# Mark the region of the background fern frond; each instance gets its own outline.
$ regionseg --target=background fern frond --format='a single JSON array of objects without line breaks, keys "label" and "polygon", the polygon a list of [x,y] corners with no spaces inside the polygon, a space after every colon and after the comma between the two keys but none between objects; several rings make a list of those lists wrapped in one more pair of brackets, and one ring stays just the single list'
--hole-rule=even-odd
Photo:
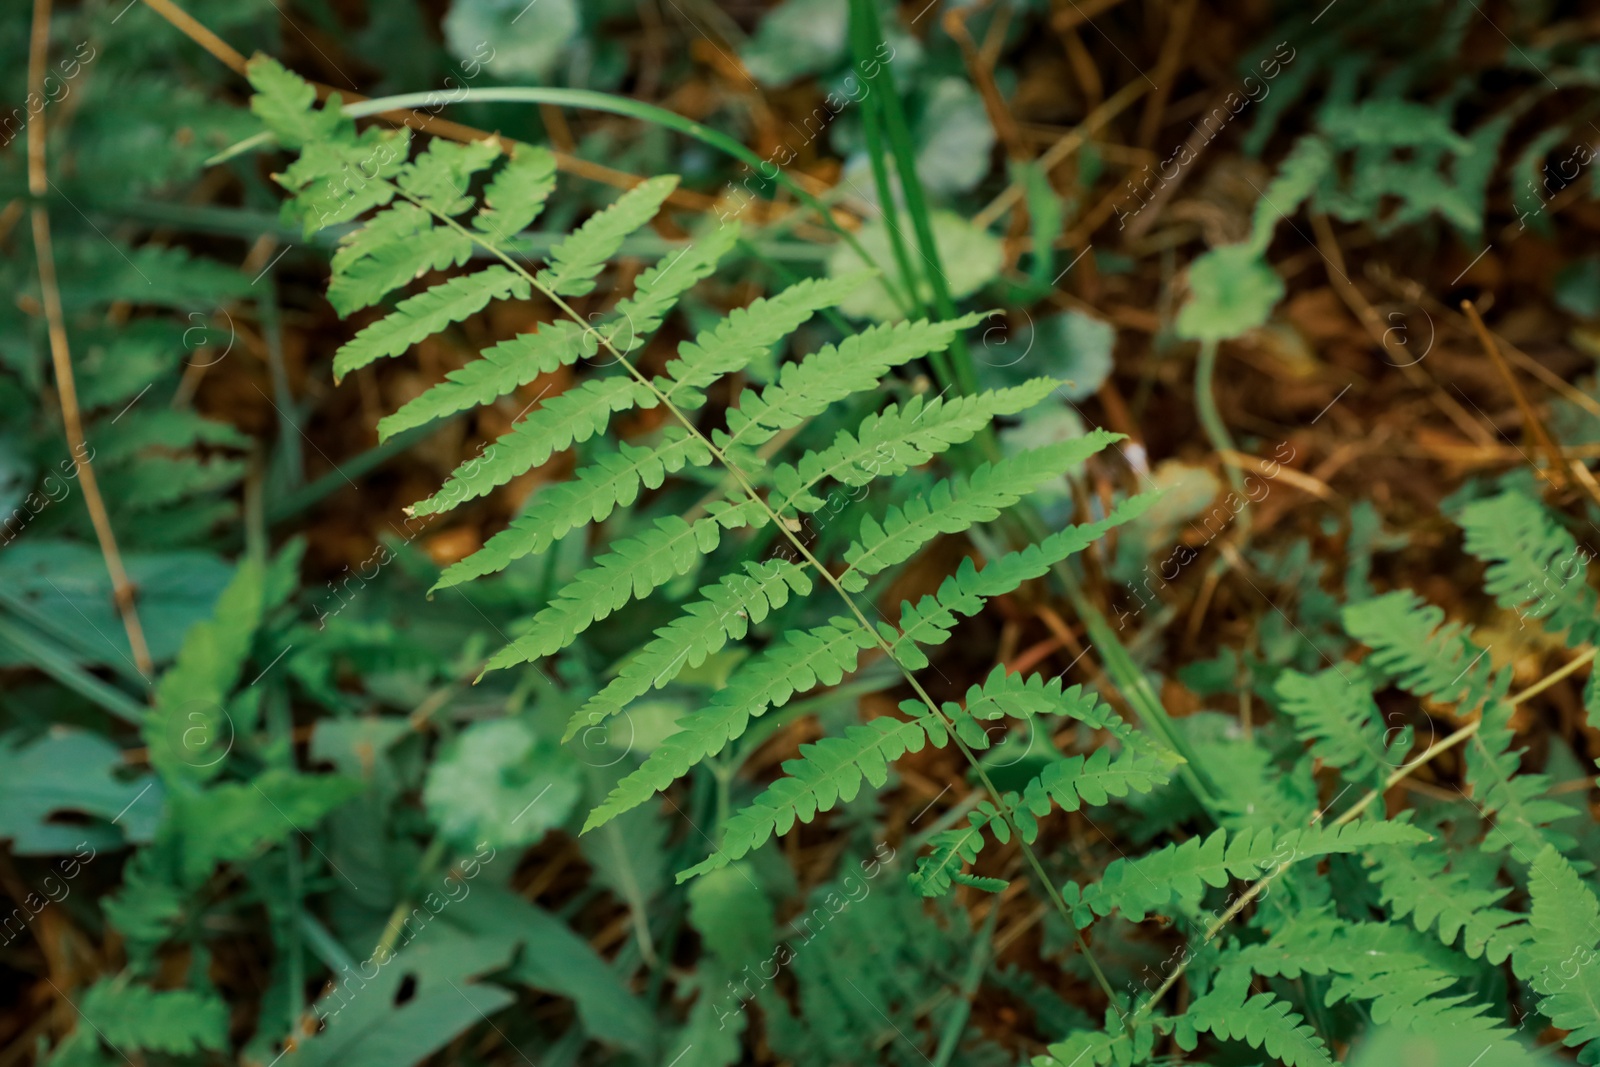
[{"label": "background fern frond", "polygon": [[1325,1043],[1286,1002],[1269,993],[1250,994],[1247,980],[1218,982],[1211,991],[1197,998],[1175,1022],[1174,1034],[1179,1047],[1191,1051],[1198,1045],[1197,1032],[1208,1032],[1223,1040],[1235,1039],[1244,1041],[1253,1048],[1261,1048],[1288,1067],[1332,1067],[1333,1060]]},{"label": "background fern frond", "polygon": [[1567,633],[1569,642],[1594,642],[1600,635],[1600,601],[1587,581],[1587,564],[1592,554],[1581,548],[1571,534],[1561,526],[1539,502],[1513,489],[1469,504],[1459,514],[1467,550],[1488,564],[1484,588],[1506,608],[1542,621],[1549,630]]},{"label": "background fern frond", "polygon": [[228,1013],[226,1005],[217,996],[186,990],[158,991],[139,983],[105,978],[86,990],[77,1008],[112,1048],[146,1050],[174,1055],[193,1055],[201,1050],[224,1051],[228,1048]]},{"label": "background fern frond", "polygon": [[1137,922],[1155,910],[1169,913],[1173,905],[1187,910],[1197,906],[1207,886],[1226,886],[1230,878],[1257,878],[1296,861],[1338,853],[1351,853],[1377,845],[1409,843],[1428,840],[1426,832],[1398,821],[1359,821],[1340,827],[1314,826],[1279,836],[1270,831],[1247,832],[1230,837],[1221,829],[1202,839],[1197,836],[1182,844],[1166,846],[1137,859],[1112,861],[1099,881],[1083,889],[1079,923],[1085,925],[1090,913],[1103,916],[1115,909]]},{"label": "background fern frond", "polygon": [[1413,693],[1439,702],[1456,703],[1462,713],[1470,712],[1494,693],[1504,693],[1509,684],[1509,673],[1496,672],[1486,650],[1480,649],[1466,636],[1462,624],[1444,622],[1444,612],[1407,590],[1398,590],[1343,609],[1343,622],[1348,633],[1373,649],[1370,663]]},{"label": "background fern frond", "polygon": [[1600,1035],[1600,967],[1595,966],[1600,938],[1600,900],[1580,878],[1577,870],[1552,847],[1546,847],[1533,859],[1530,889],[1532,900],[1529,923],[1532,937],[1519,950],[1519,968],[1540,998],[1540,1009],[1557,1028],[1567,1031],[1561,1042],[1571,1047],[1584,1046],[1578,1061],[1591,1064],[1600,1062],[1600,1044],[1593,1043]]},{"label": "background fern frond", "polygon": [[1462,934],[1462,949],[1471,958],[1483,957],[1493,964],[1503,963],[1528,935],[1521,916],[1497,907],[1510,889],[1485,883],[1469,869],[1450,868],[1450,855],[1432,843],[1412,846],[1374,849],[1367,861],[1372,879],[1380,890],[1381,901],[1398,920],[1409,917],[1419,932],[1434,929],[1442,942],[1450,946]]},{"label": "background fern frond", "polygon": [[1521,770],[1521,749],[1512,749],[1516,734],[1510,725],[1514,709],[1508,700],[1491,700],[1483,709],[1481,727],[1468,743],[1466,778],[1472,792],[1472,799],[1484,815],[1492,815],[1495,821],[1482,846],[1488,851],[1505,850],[1525,867],[1547,844],[1565,852],[1575,845],[1574,837],[1547,824],[1574,816],[1574,810],[1546,796],[1550,783],[1549,776]]},{"label": "background fern frond", "polygon": [[1310,744],[1310,753],[1325,763],[1345,771],[1348,780],[1369,785],[1380,783],[1394,767],[1401,765],[1412,740],[1408,729],[1390,742],[1381,712],[1374,700],[1370,683],[1361,675],[1353,679],[1334,667],[1310,676],[1290,669],[1280,674],[1274,685],[1280,708],[1294,720],[1297,737]]}]

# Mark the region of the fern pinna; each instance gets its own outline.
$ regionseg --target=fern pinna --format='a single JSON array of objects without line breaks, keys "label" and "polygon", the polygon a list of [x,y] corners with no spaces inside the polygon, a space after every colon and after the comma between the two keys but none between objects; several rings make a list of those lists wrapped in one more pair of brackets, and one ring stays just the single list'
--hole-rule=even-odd
[{"label": "fern pinna", "polygon": [[[1372,655],[1313,674],[1276,670],[1269,692],[1282,717],[1245,740],[1207,741],[1205,715],[1176,721],[1194,751],[1230,761],[1214,796],[1188,795],[1173,750],[1130,727],[1091,691],[996,669],[957,700],[937,701],[917,675],[965,617],[1056,567],[1150,504],[1130,497],[1098,521],[1057,531],[1019,549],[968,556],[932,591],[886,615],[878,605],[893,578],[937,539],[974,532],[1116,439],[1101,431],[1007,455],[989,447],[988,427],[1046,401],[1059,383],[1045,379],[967,396],[876,398],[897,370],[941,352],[982,317],[884,324],[847,336],[744,387],[750,368],[863,283],[860,277],[805,279],[710,323],[651,374],[640,357],[684,295],[715,272],[740,241],[736,223],[713,228],[638,276],[631,294],[589,319],[574,309],[630,235],[650,222],[672,193],[674,178],[649,178],[555,243],[542,269],[524,266],[515,236],[535,220],[555,187],[555,158],[537,145],[435,141],[417,152],[407,130],[358,129],[275,62],[253,61],[254,111],[295,161],[278,176],[307,231],[349,224],[334,257],[330,297],[343,315],[379,305],[434,271],[439,279],[397,300],[336,353],[339,377],[397,354],[499,301],[541,299],[555,320],[496,344],[379,423],[383,438],[503,399],[543,374],[588,364],[577,385],[545,398],[412,510],[430,516],[479,498],[578,445],[589,455],[569,479],[544,488],[507,528],[440,576],[438,589],[499,573],[576,535],[596,542],[588,562],[553,592],[487,668],[562,664],[588,630],[651,599],[676,602],[662,624],[576,702],[565,739],[605,727],[638,701],[736,650],[738,663],[710,699],[631,766],[587,820],[586,832],[642,806],[702,766],[723,784],[797,696],[883,666],[906,688],[901,713],[850,723],[801,748],[781,778],[721,818],[709,854],[678,877],[726,876],[768,841],[887,782],[890,764],[906,753],[955,745],[989,793],[958,825],[933,832],[909,882],[922,895],[1006,889],[984,847],[1015,842],[1076,939],[1155,917],[1188,942],[1157,986],[1117,991],[1091,954],[1086,961],[1108,998],[1104,1028],[1076,1028],[1035,1061],[1038,1065],[1136,1064],[1208,1041],[1261,1051],[1287,1065],[1322,1064],[1372,1022],[1428,1034],[1467,1032],[1520,1056],[1509,1022],[1477,994],[1502,966],[1525,985],[1532,1004],[1579,1045],[1600,1028],[1588,977],[1567,974],[1597,939],[1563,917],[1593,904],[1541,776],[1522,774],[1512,740],[1507,679],[1455,628],[1402,592],[1352,605],[1344,622]],[[1484,836],[1463,846],[1455,816],[1424,810],[1386,819],[1380,799],[1403,771],[1437,754],[1381,714],[1376,691],[1391,683],[1473,719],[1466,778]],[[1544,515],[1508,501],[1513,517],[1468,518],[1469,547],[1491,559],[1490,592],[1577,640],[1589,639],[1593,598],[1581,581],[1525,594],[1528,578],[1572,554]],[[1058,885],[1032,850],[1045,816],[1116,801],[1154,813],[1175,841]],[[1009,791],[995,787],[981,758],[1008,723],[1066,720],[1101,743],[1073,756],[1046,746],[1043,765]],[[612,441],[614,417],[653,410],[658,428],[644,441]],[[1319,804],[1319,771],[1362,796],[1334,818]],[[664,514],[649,504],[670,482],[700,499]],[[1169,1014],[1161,998],[1185,976],[1190,998]],[[720,421],[702,415],[713,394],[732,399]],[[932,481],[921,470],[943,458],[958,473]]]},{"label": "fern pinna", "polygon": [[[679,878],[721,867],[885,779],[889,763],[906,752],[955,743],[971,756],[990,742],[973,720],[1065,715],[1112,730],[1123,751],[1060,760],[1018,797],[997,796],[991,824],[1003,838],[1017,825],[1031,841],[1035,822],[1056,803],[1070,809],[1166,782],[1174,760],[1120,725],[1094,697],[999,672],[960,705],[936,703],[911,672],[929,665],[926,649],[947,642],[959,621],[1086,547],[1148,503],[1134,498],[1099,522],[1063,530],[979,566],[968,558],[937,590],[886,618],[866,595],[935,540],[985,523],[1116,439],[1105,431],[996,458],[863,519],[832,565],[813,536],[830,486],[856,489],[907,473],[1049,397],[1060,383],[1048,378],[968,397],[907,400],[867,412],[819,448],[790,445],[818,417],[874,391],[892,370],[941,351],[982,316],[882,325],[845,338],[781,369],[767,387],[740,391],[723,427],[705,431],[694,419],[709,393],[862,285],[863,277],[808,279],[732,312],[681,346],[657,376],[641,370],[635,357],[685,292],[713,272],[738,239],[737,224],[722,225],[638,277],[633,294],[590,323],[567,301],[595,290],[600,272],[629,235],[651,221],[675,186],[672,177],[645,180],[559,242],[536,273],[512,255],[513,237],[535,219],[554,188],[554,158],[537,146],[435,141],[413,158],[408,131],[357,130],[333,105],[317,109],[313,89],[268,59],[253,63],[254,108],[281,145],[301,154],[277,179],[295,195],[289,208],[309,230],[366,218],[339,243],[329,297],[343,314],[374,305],[427,272],[464,266],[475,253],[495,261],[406,296],[337,351],[338,376],[390,357],[499,300],[541,297],[559,311],[558,320],[493,346],[379,424],[382,437],[496,400],[545,373],[590,359],[597,373],[541,403],[412,510],[423,516],[455,508],[605,432],[619,413],[662,408],[668,422],[649,445],[622,443],[539,495],[515,522],[441,577],[440,588],[492,574],[631,504],[675,474],[710,485],[701,505],[609,542],[488,663],[489,670],[539,662],[564,652],[587,628],[689,574],[713,577],[574,713],[566,738],[595,727],[758,627],[793,598],[829,592],[839,612],[821,625],[782,631],[743,662],[720,691],[620,781],[584,827],[590,830],[653,798],[695,768],[722,755],[761,717],[818,685],[837,685],[872,656],[891,661],[915,694],[904,719],[877,718],[803,747],[784,777],[728,819],[712,855]],[[941,844],[920,884],[931,891],[965,879]]]}]

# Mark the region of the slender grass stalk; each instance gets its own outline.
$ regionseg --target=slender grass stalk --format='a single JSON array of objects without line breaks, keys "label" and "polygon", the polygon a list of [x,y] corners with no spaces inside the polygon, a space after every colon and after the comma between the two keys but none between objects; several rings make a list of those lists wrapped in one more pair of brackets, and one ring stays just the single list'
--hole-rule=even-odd
[{"label": "slender grass stalk", "polygon": [[[930,208],[916,168],[915,148],[893,74],[887,63],[875,64],[868,82],[879,105],[906,205],[926,268],[925,275],[934,299],[934,307],[941,319],[955,318],[956,312],[932,227]],[[852,38],[858,54],[874,52],[885,41],[875,0],[851,0]],[[966,394],[976,392],[976,378],[964,338],[958,337],[951,347],[954,380]]]},{"label": "slender grass stalk", "polygon": [[[1204,431],[1214,450],[1220,454],[1237,453],[1237,448],[1216,404],[1214,385],[1219,346],[1216,340],[1204,340],[1201,345],[1196,364],[1194,391],[1197,413]],[[1223,462],[1230,483],[1235,491],[1244,496],[1243,474],[1234,464]]]}]

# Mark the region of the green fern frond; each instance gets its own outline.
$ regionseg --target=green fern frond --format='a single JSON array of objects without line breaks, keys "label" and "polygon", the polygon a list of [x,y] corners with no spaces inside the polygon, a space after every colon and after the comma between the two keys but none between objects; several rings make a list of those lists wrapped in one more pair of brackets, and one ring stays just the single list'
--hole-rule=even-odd
[{"label": "green fern frond", "polygon": [[[996,665],[983,682],[970,686],[965,696],[965,706],[952,701],[943,702],[939,710],[961,740],[971,748],[981,750],[989,747],[992,727],[984,727],[980,722],[1012,718],[1023,720],[1036,717],[1067,716],[1097,729],[1107,729],[1120,738],[1130,736],[1131,730],[1108,705],[1079,684],[1063,690],[1060,677],[1047,682],[1042,675],[1009,674],[1003,665]],[[937,747],[947,745],[949,729],[919,700],[905,700],[900,705],[901,712],[926,720],[926,726]]]},{"label": "green fern frond", "polygon": [[663,259],[639,275],[632,295],[620,301],[613,310],[613,318],[617,324],[610,332],[612,345],[624,353],[639,349],[659,327],[684,293],[714,272],[721,261],[739,240],[742,226],[735,220],[717,227],[678,253]]},{"label": "green fern frond", "polygon": [[1374,649],[1368,662],[1395,677],[1401,686],[1418,695],[1436,701],[1456,703],[1462,712],[1482,707],[1483,722],[1468,745],[1467,780],[1484,815],[1494,815],[1496,824],[1485,843],[1486,850],[1509,848],[1526,863],[1546,842],[1562,849],[1571,848],[1572,838],[1545,825],[1572,814],[1571,809],[1542,797],[1549,780],[1543,775],[1520,773],[1520,751],[1510,749],[1515,736],[1509,725],[1513,709],[1505,699],[1510,682],[1510,669],[1497,671],[1484,651],[1466,637],[1462,624],[1445,622],[1442,610],[1407,591],[1397,591],[1344,609],[1345,629]]},{"label": "green fern frond", "polygon": [[1571,643],[1600,640],[1600,603],[1585,576],[1590,556],[1540,503],[1519,492],[1509,491],[1468,504],[1459,515],[1467,551],[1487,563],[1485,589],[1505,608],[1542,621],[1553,632],[1566,632]]},{"label": "green fern frond", "polygon": [[1094,915],[1105,916],[1118,909],[1131,921],[1141,921],[1152,912],[1170,913],[1174,907],[1188,911],[1197,907],[1207,887],[1225,887],[1231,878],[1256,879],[1294,862],[1334,854],[1356,852],[1376,845],[1413,843],[1430,839],[1423,831],[1399,821],[1360,821],[1341,827],[1314,826],[1278,835],[1268,830],[1240,833],[1231,838],[1221,829],[1204,838],[1194,837],[1180,845],[1169,845],[1136,859],[1118,859],[1109,864],[1099,882],[1083,887],[1077,920],[1080,926],[1088,925]]},{"label": "green fern frond", "polygon": [[588,380],[544,401],[479,455],[462,463],[436,494],[412,506],[411,515],[426,515],[439,513],[486,494],[526,472],[544,464],[552,455],[605,431],[613,415],[639,407],[648,409],[656,406],[656,397],[642,384],[619,375]]},{"label": "green fern frond", "polygon": [[770,612],[787,604],[791,592],[800,596],[808,596],[814,586],[806,570],[786,560],[745,564],[745,572],[726,575],[716,584],[701,588],[701,599],[685,606],[685,614],[656,631],[656,637],[622,665],[617,677],[573,714],[562,741],[624,709],[628,702],[668,683],[684,669],[697,667],[732,639],[744,639],[750,626],[760,624]]},{"label": "green fern frond", "polygon": [[989,825],[990,817],[987,812],[968,812],[969,825],[938,832],[929,839],[930,852],[918,858],[917,868],[908,880],[921,896],[930,898],[946,896],[957,883],[971,885],[974,881],[997,882],[1000,888],[992,891],[1002,891],[1009,884],[999,880],[979,879],[963,871],[963,867],[975,863],[985,842],[984,829]]},{"label": "green fern frond", "polygon": [[493,301],[515,297],[526,300],[532,289],[525,280],[503,266],[493,265],[475,273],[457,276],[401,301],[390,314],[364,328],[336,351],[334,362],[336,382],[351,371],[381,359],[401,355],[416,343],[481,310]]},{"label": "green fern frond", "polygon": [[[1008,884],[1001,880],[976,878],[962,871],[963,864],[974,863],[984,844],[983,831],[987,829],[1003,844],[1010,840],[1012,824],[1030,845],[1038,838],[1038,821],[1058,804],[1065,812],[1104,805],[1112,798],[1147,792],[1169,782],[1177,757],[1143,743],[1113,755],[1111,748],[1100,748],[1087,756],[1077,755],[1054,761],[1027,785],[1022,796],[1009,792],[1002,798],[1004,811],[985,800],[968,814],[969,827],[940,832],[930,839],[931,853],[920,858],[912,881],[921,895],[931,897],[945,895],[956,882],[1000,892]],[[989,747],[988,735],[980,733],[975,742],[960,725],[970,717],[955,720],[957,732],[970,747],[979,750]],[[941,748],[946,729],[930,716],[922,720],[935,744]],[[907,702],[902,709],[923,707],[913,702]]]},{"label": "green fern frond", "polygon": [[621,247],[624,240],[654,217],[679,183],[676,176],[661,176],[647,179],[631,189],[606,208],[594,214],[579,228],[556,245],[549,256],[549,266],[536,277],[540,286],[560,296],[579,296],[593,291],[599,272]]},{"label": "green fern frond", "polygon": [[124,979],[102,979],[84,993],[77,1010],[109,1045],[118,1050],[139,1049],[176,1055],[190,1055],[206,1050],[225,1052],[228,1048],[228,1008],[217,996],[188,990],[159,991]]},{"label": "green fern frond", "polygon": [[830,279],[809,279],[797,283],[769,297],[760,298],[747,307],[733,310],[722,321],[679,348],[677,357],[666,363],[665,378],[657,383],[667,402],[687,411],[704,404],[703,390],[724,376],[744,369],[753,359],[765,353],[818,312],[841,302],[863,282],[863,274]]},{"label": "green fern frond", "polygon": [[1003,665],[996,665],[982,683],[971,685],[966,694],[964,711],[975,720],[992,720],[1008,717],[1020,719],[1047,716],[1066,716],[1097,729],[1119,730],[1125,725],[1107,703],[1081,685],[1064,688],[1060,677],[1046,681],[1041,674],[1025,675],[1007,672]]},{"label": "green fern frond", "polygon": [[819,684],[835,684],[856,667],[860,653],[874,644],[872,636],[853,619],[837,617],[826,626],[786,633],[781,641],[741,667],[711,701],[710,706],[686,718],[681,729],[648,756],[643,764],[619,783],[605,802],[591,813],[585,831],[646,800],[742,735],[750,720]]},{"label": "green fern frond", "polygon": [[1098,429],[1078,438],[1049,445],[979,466],[967,479],[939,483],[927,499],[914,500],[903,508],[891,507],[881,523],[871,518],[864,520],[859,538],[843,552],[849,566],[839,577],[839,583],[850,593],[865,589],[869,577],[905,560],[937,536],[965,531],[977,523],[991,521],[1007,508],[1048,481],[1060,476],[1062,471],[1096,453],[1123,436]]},{"label": "green fern frond", "polygon": [[543,375],[595,355],[599,347],[595,335],[570,322],[558,321],[487,348],[480,357],[448,373],[444,380],[378,422],[379,440],[385,440],[406,430],[455,413],[488,404]]},{"label": "green fern frond", "polygon": [[453,217],[461,214],[473,206],[475,198],[468,192],[473,176],[491,166],[501,155],[499,144],[494,138],[463,144],[435,137],[424,151],[397,175],[396,183],[409,199],[442,216]]},{"label": "green fern frond", "polygon": [[745,510],[731,507],[691,523],[672,515],[655,520],[654,528],[616,543],[562,589],[557,598],[536,614],[527,632],[488,661],[485,671],[543,659],[570,645],[584,629],[635,599],[641,599],[666,582],[689,571],[698,560],[718,547],[723,529],[736,529],[746,524]]},{"label": "green fern frond", "polygon": [[[1060,385],[1055,379],[1037,379],[1020,386],[946,400],[939,396],[926,403],[921,396],[865,418],[853,434],[842,430],[831,446],[819,452],[806,452],[795,465],[783,464],[772,470],[771,481],[778,494],[772,503],[779,515],[794,510],[814,512],[826,503],[810,491],[826,478],[857,488],[879,478],[896,477],[976,435],[998,417],[1015,414],[1035,406]],[[779,419],[771,418],[770,432],[783,428]],[[791,395],[811,401],[815,394],[795,393]],[[723,443],[731,443],[740,437],[737,431]],[[771,417],[772,407],[761,417]],[[807,366],[816,357],[796,366]]]},{"label": "green fern frond", "polygon": [[840,802],[854,799],[864,781],[877,788],[887,781],[889,762],[908,752],[920,751],[928,739],[923,725],[884,717],[846,728],[842,737],[829,737],[801,747],[799,758],[783,762],[785,775],[727,821],[721,839],[709,858],[676,876],[679,883],[741,858],[773,837],[788,832],[797,822],[808,823]]},{"label": "green fern frond", "polygon": [[284,147],[291,149],[354,137],[355,124],[336,107],[316,109],[317,95],[315,87],[268,56],[258,54],[249,61],[248,76],[254,90],[250,103],[251,110]]},{"label": "green fern frond", "polygon": [[1312,676],[1288,669],[1279,675],[1274,686],[1279,708],[1294,720],[1297,738],[1310,744],[1310,753],[1327,765],[1343,770],[1348,781],[1369,785],[1380,783],[1403,759],[1411,741],[1409,730],[1386,746],[1386,733],[1381,711],[1374,700],[1371,685],[1363,675],[1353,679],[1331,667]]},{"label": "green fern frond", "polygon": [[1351,923],[1336,918],[1326,910],[1298,915],[1266,941],[1232,951],[1222,970],[1231,977],[1246,973],[1297,980],[1304,974],[1330,978],[1324,1000],[1329,1007],[1346,1000],[1366,1002],[1375,1023],[1397,1025],[1421,1034],[1480,1033],[1491,1045],[1512,1036],[1489,1011],[1488,1005],[1473,1000],[1469,994],[1450,991],[1471,971],[1459,965],[1461,960],[1407,929],[1380,923]]},{"label": "green fern frond", "polygon": [[909,668],[920,669],[930,662],[917,644],[938,645],[947,640],[959,617],[976,615],[989,600],[1015,591],[1023,582],[1043,575],[1050,567],[1091,544],[1109,530],[1143,512],[1154,496],[1147,495],[1124,501],[1104,521],[1070,527],[1022,550],[1009,553],[991,561],[980,571],[969,556],[962,561],[955,574],[945,578],[936,594],[922,597],[917,604],[904,604],[897,630],[882,622],[878,627],[896,661]]},{"label": "green fern frond", "polygon": [[543,147],[517,143],[505,165],[494,174],[484,192],[484,205],[472,219],[471,225],[474,230],[503,242],[525,229],[539,216],[555,187],[557,161],[553,153]]},{"label": "green fern frond", "polygon": [[195,624],[185,636],[176,661],[162,676],[157,685],[155,705],[141,727],[152,765],[168,783],[208,781],[223,770],[223,762],[233,744],[232,727],[225,706],[240,678],[261,621],[264,601],[265,570],[259,562],[244,561],[218,598],[212,617]]},{"label": "green fern frond", "polygon": [[1108,1010],[1104,1031],[1075,1031],[1063,1040],[1048,1046],[1046,1055],[1036,1056],[1031,1061],[1032,1067],[1131,1067],[1149,1062],[1156,1032],[1153,1026],[1140,1026],[1130,1035],[1124,1021]]},{"label": "green fern frond", "polygon": [[1463,714],[1470,711],[1494,694],[1503,694],[1509,685],[1509,672],[1496,672],[1488,654],[1465,636],[1465,627],[1458,623],[1444,623],[1444,611],[1406,590],[1399,590],[1343,609],[1343,623],[1350,635],[1373,649],[1368,662],[1395,679],[1406,690],[1438,702],[1455,703]]},{"label": "green fern frond", "polygon": [[687,467],[709,466],[713,458],[706,444],[676,426],[666,428],[661,443],[650,449],[619,442],[618,451],[602,453],[578,469],[573,479],[543,487],[526,508],[506,529],[493,536],[481,550],[447,568],[433,588],[441,590],[503,569],[517,559],[543,553],[570,530],[606,519],[615,508],[632,505],[642,488],[654,489],[662,486],[666,475]]},{"label": "green fern frond", "polygon": [[1521,749],[1512,749],[1516,733],[1510,726],[1514,709],[1508,700],[1496,699],[1484,706],[1480,728],[1468,743],[1466,777],[1474,801],[1483,815],[1493,815],[1494,825],[1485,838],[1483,848],[1490,852],[1506,849],[1524,866],[1548,844],[1564,852],[1574,847],[1574,837],[1551,827],[1547,824],[1574,816],[1573,809],[1545,796],[1551,782],[1547,775],[1521,771]]},{"label": "green fern frond", "polygon": [[1037,819],[1052,811],[1052,802],[1068,813],[1085,806],[1094,807],[1103,806],[1112,798],[1147,793],[1169,782],[1176,764],[1182,762],[1176,755],[1147,744],[1125,748],[1113,758],[1110,748],[1101,747],[1087,756],[1073,756],[1049,765],[1025,787],[1022,797],[1022,808],[1016,812],[1016,821],[1024,840],[1031,843],[1037,838]]},{"label": "green fern frond", "polygon": [[331,260],[332,271],[327,298],[341,317],[380,302],[391,292],[407,284],[429,271],[464,265],[472,257],[472,240],[453,228],[435,226],[427,212],[413,204],[399,203],[380,211],[365,224],[344,237]]},{"label": "green fern frond", "polygon": [[1247,976],[1241,974],[1238,980],[1219,982],[1216,987],[1196,999],[1175,1022],[1174,1035],[1180,1048],[1191,1051],[1198,1045],[1198,1032],[1208,1032],[1222,1040],[1242,1040],[1254,1048],[1261,1048],[1288,1067],[1332,1066],[1333,1061],[1326,1045],[1311,1027],[1283,1001],[1268,992],[1250,996]]},{"label": "green fern frond", "polygon": [[713,437],[720,448],[755,447],[770,440],[772,436],[826,410],[829,405],[854,394],[872,390],[891,369],[947,348],[958,334],[981,321],[984,316],[975,314],[942,322],[919,321],[880,325],[825,347],[800,362],[783,364],[776,382],[757,393],[746,389],[734,408],[729,409],[727,433],[719,431]]},{"label": "green fern frond", "polygon": [[1518,952],[1519,971],[1531,976],[1530,983],[1540,998],[1540,1010],[1557,1027],[1567,1032],[1561,1043],[1571,1047],[1586,1046],[1579,1054],[1579,1063],[1600,1063],[1600,1045],[1589,1044],[1600,1037],[1600,967],[1595,966],[1600,938],[1600,901],[1575,870],[1554,848],[1546,847],[1540,851],[1532,863],[1530,927],[1532,937]]},{"label": "green fern frond", "polygon": [[1497,907],[1510,889],[1491,884],[1485,885],[1468,870],[1451,867],[1449,854],[1431,844],[1406,847],[1373,849],[1366,861],[1370,877],[1380,891],[1380,899],[1396,920],[1409,917],[1418,931],[1426,932],[1436,927],[1440,942],[1450,946],[1462,934],[1462,949],[1471,958],[1485,957],[1491,964],[1502,964],[1526,939],[1528,932],[1521,916]]}]

